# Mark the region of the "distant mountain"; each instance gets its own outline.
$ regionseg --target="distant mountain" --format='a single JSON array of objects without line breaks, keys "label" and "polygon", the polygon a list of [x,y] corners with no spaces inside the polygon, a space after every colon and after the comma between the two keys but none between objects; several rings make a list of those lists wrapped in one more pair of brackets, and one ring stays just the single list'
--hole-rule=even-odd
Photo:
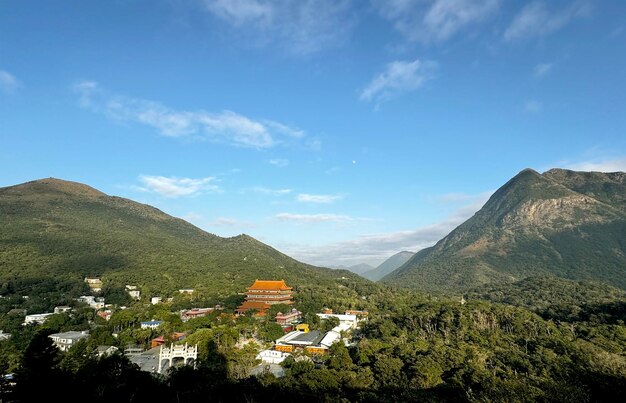
[{"label": "distant mountain", "polygon": [[332,266],[333,269],[346,270],[350,271],[359,275],[363,273],[374,269],[375,268],[371,265],[364,263],[360,263],[362,264],[358,264],[350,266],[338,265],[340,266]]},{"label": "distant mountain", "polygon": [[555,169],[540,174],[530,169],[525,169],[500,188],[476,214],[458,227],[432,247],[420,251],[402,267],[383,278],[383,282],[430,291],[459,291],[484,284],[512,282],[533,275],[550,274],[563,278],[578,280],[599,280],[626,290],[626,174],[621,172],[613,173],[583,172]]},{"label": "distant mountain", "polygon": [[374,269],[364,272],[361,275],[366,278],[373,281],[377,281],[393,271],[400,267],[408,261],[414,254],[413,252],[403,251],[392,256],[386,260]]},{"label": "distant mountain", "polygon": [[109,196],[84,184],[49,178],[0,189],[0,285],[15,282],[38,284],[43,282],[70,283],[81,281],[86,276],[101,276],[105,284],[121,286],[128,284],[142,285],[145,289],[174,291],[180,288],[194,288],[207,294],[230,295],[242,291],[256,279],[285,279],[289,285],[295,287],[311,285],[336,289],[343,276],[350,281],[363,283],[367,281],[347,271],[338,272],[301,263],[246,235],[224,238],[206,232],[181,219],[172,217],[153,207],[122,198]]}]

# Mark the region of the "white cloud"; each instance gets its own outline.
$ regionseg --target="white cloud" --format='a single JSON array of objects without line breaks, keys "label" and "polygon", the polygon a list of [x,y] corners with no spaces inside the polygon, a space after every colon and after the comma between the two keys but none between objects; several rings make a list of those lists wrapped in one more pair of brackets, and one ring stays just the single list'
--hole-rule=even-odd
[{"label": "white cloud", "polygon": [[308,223],[335,222],[346,222],[355,221],[356,219],[345,215],[329,214],[305,214],[283,213],[279,213],[274,216],[277,220],[286,221]]},{"label": "white cloud", "polygon": [[163,136],[182,138],[201,139],[242,147],[262,149],[292,142],[305,136],[304,131],[274,121],[266,120],[256,120],[228,110],[215,113],[200,110],[196,111],[176,110],[165,106],[157,102],[135,98],[108,96],[95,81],[82,81],[74,86],[74,90],[78,93],[80,105],[98,112],[118,121],[139,123],[154,128]]},{"label": "white cloud", "polygon": [[219,217],[209,223],[210,226],[225,227],[235,227],[239,228],[248,227],[248,228],[257,226],[253,222],[243,221],[237,219],[225,217]]},{"label": "white cloud", "polygon": [[338,195],[318,195],[302,193],[297,195],[297,201],[302,202],[312,203],[329,204],[335,201],[342,199],[342,196]]},{"label": "white cloud", "polygon": [[19,81],[10,73],[4,70],[0,70],[0,91],[9,94],[16,90],[20,85]]},{"label": "white cloud", "polygon": [[159,194],[166,197],[173,198],[184,196],[189,196],[196,195],[202,192],[221,192],[220,188],[214,184],[216,177],[208,177],[195,179],[189,178],[168,177],[160,176],[140,175],[139,179],[143,186],[142,189]]},{"label": "white cloud", "polygon": [[394,61],[388,64],[385,71],[374,78],[360,94],[360,99],[364,101],[376,100],[378,102],[384,101],[402,93],[416,90],[422,86],[425,82],[433,78],[437,65],[434,61],[421,61],[417,59],[413,61]]},{"label": "white cloud", "polygon": [[472,202],[457,209],[445,219],[440,222],[425,226],[417,229],[361,236],[355,239],[318,246],[291,244],[278,245],[281,251],[299,260],[318,265],[331,266],[356,264],[365,262],[375,265],[396,253],[407,250],[412,251],[417,251],[433,245],[470,217],[483,206],[493,192],[485,192],[474,198]]},{"label": "white cloud", "polygon": [[545,76],[550,72],[552,68],[552,64],[550,63],[541,63],[536,65],[533,69],[533,75],[538,78],[541,78]]},{"label": "white cloud", "polygon": [[541,102],[534,100],[530,100],[526,102],[524,106],[524,110],[529,113],[537,113],[541,112],[543,108],[543,104]]},{"label": "white cloud", "polygon": [[577,171],[584,171],[607,172],[626,172],[626,157],[620,157],[622,158],[604,159],[597,159],[568,164],[565,165],[565,168]]},{"label": "white cloud", "polygon": [[351,7],[352,0],[204,0],[205,9],[215,17],[225,22],[242,35],[242,42],[260,45],[276,45],[287,50],[292,53],[305,55],[314,53],[343,44],[347,39],[354,25],[354,20]]},{"label": "white cloud", "polygon": [[500,4],[500,0],[375,0],[374,3],[382,16],[392,22],[395,28],[410,41],[419,41],[424,43],[441,42],[449,39],[464,29],[485,20],[495,12]]},{"label": "white cloud", "polygon": [[270,164],[280,168],[285,167],[289,164],[289,161],[287,159],[277,158],[275,159],[271,159],[268,161]]},{"label": "white cloud", "polygon": [[292,189],[285,188],[283,189],[273,189],[260,186],[257,186],[251,189],[254,193],[259,193],[263,194],[281,196],[279,195],[284,195],[288,194],[292,192]]},{"label": "white cloud", "polygon": [[591,9],[590,4],[586,1],[576,1],[566,8],[558,11],[551,11],[547,9],[545,3],[541,1],[535,1],[524,6],[520,12],[516,15],[511,23],[504,33],[504,39],[511,42],[524,40],[536,37],[545,36],[557,31],[564,27],[574,19],[588,15]]}]

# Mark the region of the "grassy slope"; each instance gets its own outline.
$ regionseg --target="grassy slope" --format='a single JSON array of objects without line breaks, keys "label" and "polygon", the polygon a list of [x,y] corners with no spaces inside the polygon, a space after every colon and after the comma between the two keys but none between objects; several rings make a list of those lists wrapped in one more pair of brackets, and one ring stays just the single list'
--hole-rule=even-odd
[{"label": "grassy slope", "polygon": [[[207,233],[180,219],[174,218],[152,207],[121,198],[108,196],[84,185],[52,179],[48,179],[0,189],[0,282],[21,278],[36,278],[81,279],[85,276],[101,276],[107,281],[120,285],[139,284],[148,289],[171,291],[181,288],[196,288],[223,295],[241,291],[257,278],[285,279],[292,286],[320,285],[327,287],[338,287],[341,281],[368,282],[349,272],[318,268],[301,263],[246,235],[229,238],[223,238]],[[343,276],[350,280],[337,280]]]}]

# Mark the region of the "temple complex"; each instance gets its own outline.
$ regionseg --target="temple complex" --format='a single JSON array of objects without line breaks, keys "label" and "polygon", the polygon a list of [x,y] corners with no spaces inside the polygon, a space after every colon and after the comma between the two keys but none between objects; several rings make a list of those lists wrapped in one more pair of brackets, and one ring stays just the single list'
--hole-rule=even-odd
[{"label": "temple complex", "polygon": [[257,310],[259,315],[264,315],[271,305],[278,304],[284,304],[289,305],[293,304],[293,293],[292,288],[287,286],[284,280],[274,281],[259,280],[257,279],[252,286],[248,287],[246,294],[245,301],[235,310],[239,314],[243,314],[249,310]]}]

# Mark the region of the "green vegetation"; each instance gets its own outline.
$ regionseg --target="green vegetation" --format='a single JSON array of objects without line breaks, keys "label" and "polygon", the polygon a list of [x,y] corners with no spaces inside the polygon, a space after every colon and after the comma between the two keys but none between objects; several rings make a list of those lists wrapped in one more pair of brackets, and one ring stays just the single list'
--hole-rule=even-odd
[{"label": "green vegetation", "polygon": [[[167,215],[152,207],[117,197],[110,197],[85,185],[53,179],[48,179],[0,189],[0,292],[9,292],[8,288],[18,289],[26,295],[36,294],[35,287],[63,289],[73,296],[87,290],[82,282],[85,276],[101,276],[105,285],[105,293],[111,297],[125,298],[120,290],[127,284],[139,285],[144,296],[159,295],[164,297],[176,295],[181,288],[194,288],[198,297],[225,298],[242,291],[257,278],[285,279],[289,285],[298,289],[310,286],[336,290],[346,282],[359,282],[365,285],[367,281],[347,271],[323,269],[301,263],[246,235],[229,238],[222,238],[205,232],[184,221]],[[52,287],[46,284],[52,281],[57,284]]]},{"label": "green vegetation", "polygon": [[577,280],[598,280],[626,289],[626,190],[626,174],[620,173],[609,174],[577,172],[555,169],[541,175],[531,170],[525,170],[509,181],[494,194],[479,212],[458,227],[432,247],[419,252],[403,266],[382,279],[386,283],[432,292],[459,292],[485,284],[501,284],[537,275],[555,275],[562,278]]}]

